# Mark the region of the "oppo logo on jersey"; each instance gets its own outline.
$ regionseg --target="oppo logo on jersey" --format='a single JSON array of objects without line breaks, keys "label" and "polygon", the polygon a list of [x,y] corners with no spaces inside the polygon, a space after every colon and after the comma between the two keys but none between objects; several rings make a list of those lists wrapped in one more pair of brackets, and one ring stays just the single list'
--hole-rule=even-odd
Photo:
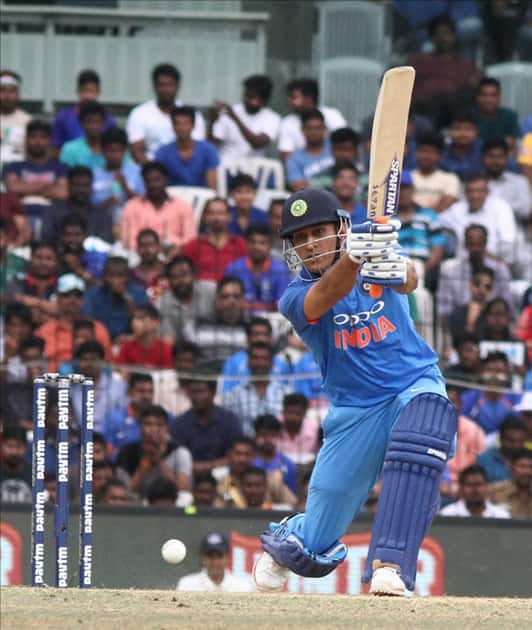
[{"label": "oppo logo on jersey", "polygon": [[[384,302],[380,299],[368,310],[353,314],[340,313],[334,316],[332,321],[338,326],[342,326],[346,325],[350,327],[334,331],[334,344],[337,349],[346,350],[353,347],[358,348],[364,348],[370,344],[383,341],[389,333],[395,332],[396,328],[390,320],[383,315],[377,315],[384,309]],[[376,321],[368,322],[374,315]]]},{"label": "oppo logo on jersey", "polygon": [[384,307],[384,301],[380,300],[374,303],[369,310],[354,314],[341,313],[334,316],[333,321],[336,325],[341,326],[347,324],[351,326],[356,326],[357,324],[366,322],[374,315],[380,312]]}]

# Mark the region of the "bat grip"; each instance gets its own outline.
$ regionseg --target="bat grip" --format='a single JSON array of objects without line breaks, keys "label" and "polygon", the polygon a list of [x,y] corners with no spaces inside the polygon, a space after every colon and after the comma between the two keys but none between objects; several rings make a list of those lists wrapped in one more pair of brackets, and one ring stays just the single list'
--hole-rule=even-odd
[{"label": "bat grip", "polygon": [[[371,298],[377,299],[381,297],[382,293],[382,286],[373,284],[371,284],[369,290],[369,294]],[[374,217],[375,222],[383,224],[387,223],[389,217],[385,216]]]}]

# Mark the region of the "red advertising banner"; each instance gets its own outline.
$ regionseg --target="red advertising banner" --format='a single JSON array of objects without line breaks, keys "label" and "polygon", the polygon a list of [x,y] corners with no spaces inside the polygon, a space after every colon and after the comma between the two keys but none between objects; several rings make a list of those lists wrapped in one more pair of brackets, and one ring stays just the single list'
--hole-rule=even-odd
[{"label": "red advertising banner", "polygon": [[[345,535],[342,539],[349,549],[348,558],[336,570],[324,578],[317,579],[303,578],[291,573],[286,589],[289,593],[352,594],[360,594],[368,592],[368,585],[361,584],[361,578],[370,543],[371,533]],[[444,553],[438,542],[430,537],[426,537],[423,542],[418,559],[416,587],[415,594],[423,596],[444,594]],[[244,536],[233,530],[231,534],[231,570],[237,575],[247,574],[251,576],[253,564],[256,558],[262,551],[260,543],[257,537]]]},{"label": "red advertising banner", "polygon": [[22,584],[22,546],[21,537],[17,529],[5,523],[0,523],[0,585],[2,586]]}]

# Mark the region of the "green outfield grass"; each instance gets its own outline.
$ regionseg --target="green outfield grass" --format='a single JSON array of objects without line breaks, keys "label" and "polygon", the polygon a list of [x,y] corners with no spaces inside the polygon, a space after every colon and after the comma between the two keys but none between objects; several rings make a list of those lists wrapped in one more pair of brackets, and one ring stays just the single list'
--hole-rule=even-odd
[{"label": "green outfield grass", "polygon": [[167,630],[173,629],[202,630],[226,629],[275,630],[317,628],[324,630],[339,628],[373,629],[495,630],[532,628],[532,599],[435,597],[431,598],[375,598],[367,596],[228,594],[191,594],[152,590],[115,590],[95,589],[83,591],[77,589],[59,590],[51,588],[3,587],[0,594],[1,627],[13,630],[49,629],[142,630],[148,629]]}]

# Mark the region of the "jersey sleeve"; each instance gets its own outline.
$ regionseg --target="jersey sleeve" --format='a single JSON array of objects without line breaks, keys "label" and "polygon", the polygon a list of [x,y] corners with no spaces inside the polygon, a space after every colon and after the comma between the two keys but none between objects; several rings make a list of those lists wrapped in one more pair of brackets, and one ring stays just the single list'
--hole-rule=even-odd
[{"label": "jersey sleeve", "polygon": [[296,281],[290,284],[286,289],[279,303],[279,310],[293,325],[297,333],[301,336],[304,330],[308,328],[311,324],[307,319],[304,312],[304,303],[305,297],[312,284],[308,283],[300,283]]}]

